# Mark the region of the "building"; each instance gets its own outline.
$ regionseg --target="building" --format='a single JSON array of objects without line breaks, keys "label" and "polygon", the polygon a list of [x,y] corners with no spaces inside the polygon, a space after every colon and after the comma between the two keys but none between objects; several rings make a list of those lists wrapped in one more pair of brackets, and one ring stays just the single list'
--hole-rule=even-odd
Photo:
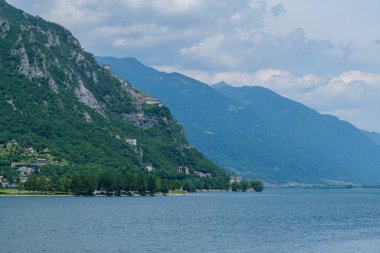
[{"label": "building", "polygon": [[146,168],[148,172],[150,172],[154,171],[155,168],[150,164],[145,166],[147,167]]},{"label": "building", "polygon": [[107,70],[110,70],[110,65],[108,64],[103,64],[103,68]]},{"label": "building", "polygon": [[190,174],[190,169],[188,167],[184,166],[178,166],[177,168],[177,172],[181,172],[179,173],[183,172],[187,175]]},{"label": "building", "polygon": [[40,165],[49,164],[49,161],[47,159],[43,158],[38,158],[35,160],[35,164]]},{"label": "building", "polygon": [[240,183],[242,179],[241,177],[237,176],[231,176],[230,180],[230,184],[235,183]]},{"label": "building", "polygon": [[126,143],[132,146],[137,146],[137,140],[135,139],[126,139]]},{"label": "building", "polygon": [[212,174],[210,173],[205,173],[198,171],[194,171],[194,174],[199,177],[212,177]]},{"label": "building", "polygon": [[17,189],[18,188],[18,184],[14,183],[8,183],[4,186],[8,189]]},{"label": "building", "polygon": [[8,142],[7,145],[8,148],[14,147],[18,147],[19,145],[17,141],[16,140],[12,140]]},{"label": "building", "polygon": [[157,104],[161,104],[160,100],[150,97],[145,97],[143,100],[145,103],[150,105]]},{"label": "building", "polygon": [[35,149],[32,147],[28,148],[26,148],[24,149],[24,153],[28,154],[32,154],[36,153],[36,149]]},{"label": "building", "polygon": [[35,169],[34,171],[34,168],[26,167],[21,167],[17,169],[17,173],[18,172],[23,176],[29,175],[34,173]]},{"label": "building", "polygon": [[0,176],[0,183],[2,183],[4,181],[4,177],[2,176]]}]

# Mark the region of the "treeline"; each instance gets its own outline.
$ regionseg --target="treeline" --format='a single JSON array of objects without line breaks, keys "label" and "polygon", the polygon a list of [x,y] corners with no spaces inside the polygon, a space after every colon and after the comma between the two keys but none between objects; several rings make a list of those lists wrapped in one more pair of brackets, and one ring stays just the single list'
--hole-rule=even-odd
[{"label": "treeline", "polygon": [[239,191],[243,191],[244,192],[250,189],[252,189],[257,192],[261,192],[264,188],[263,182],[259,180],[251,179],[253,180],[243,180],[239,183],[236,182],[231,184],[231,190],[235,192]]},{"label": "treeline", "polygon": [[104,173],[82,173],[70,175],[66,175],[65,177],[40,175],[35,174],[30,176],[28,180],[23,184],[23,188],[32,192],[49,192],[72,193],[78,195],[91,195],[97,192],[108,195],[117,195],[139,193],[137,194],[144,195],[148,194],[152,195],[158,192],[165,194],[171,190],[180,189],[187,191],[193,191],[207,189],[225,189],[227,188],[225,183],[218,182],[218,179],[213,180],[203,179],[195,179],[175,180],[161,179],[151,174],[135,173],[106,172]]},{"label": "treeline", "polygon": [[140,195],[153,195],[158,192],[166,194],[171,190],[181,189],[188,192],[194,192],[198,190],[209,190],[213,189],[239,191],[246,191],[251,188],[256,191],[262,191],[263,187],[262,182],[257,180],[243,181],[240,183],[234,183],[230,185],[227,177],[224,181],[219,178],[189,178],[182,180],[172,180],[159,178],[152,174],[136,173],[104,172],[102,173],[81,173],[59,177],[58,175],[48,176],[40,174],[36,174],[30,175],[28,180],[23,184],[19,182],[19,189],[24,189],[34,193],[38,192],[49,193],[69,193],[77,195],[91,195],[98,193],[108,195],[130,195],[136,193]]},{"label": "treeline", "polygon": [[108,195],[117,195],[137,193],[141,195],[151,194],[152,195],[157,192],[167,193],[172,189],[176,188],[178,186],[167,180],[163,179],[159,179],[152,175],[142,174],[136,174],[130,173],[126,174],[116,173],[103,173],[99,174],[89,173],[81,173],[79,174],[69,175],[62,178],[56,175],[50,177],[43,175],[31,175],[28,180],[23,184],[23,188],[32,192],[44,192],[67,193],[71,193],[77,195],[93,195],[96,191]]}]

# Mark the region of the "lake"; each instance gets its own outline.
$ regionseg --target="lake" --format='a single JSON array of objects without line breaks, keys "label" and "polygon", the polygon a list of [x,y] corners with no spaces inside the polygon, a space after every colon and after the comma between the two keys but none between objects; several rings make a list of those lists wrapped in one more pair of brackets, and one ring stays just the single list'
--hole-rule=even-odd
[{"label": "lake", "polygon": [[261,193],[197,193],[184,196],[152,197],[0,197],[0,252],[265,252],[373,252],[380,253],[380,190],[298,190],[294,189],[276,190],[268,190]]}]

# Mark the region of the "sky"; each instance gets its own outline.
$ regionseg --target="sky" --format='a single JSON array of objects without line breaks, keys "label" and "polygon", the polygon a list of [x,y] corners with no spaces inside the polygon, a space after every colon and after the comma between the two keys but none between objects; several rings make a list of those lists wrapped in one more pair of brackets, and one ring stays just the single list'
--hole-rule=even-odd
[{"label": "sky", "polygon": [[60,24],[71,30],[81,43],[82,47],[98,56],[134,57],[145,64],[167,72],[180,72],[210,84],[224,81],[234,86],[259,85],[269,88],[282,95],[303,103],[322,113],[332,114],[350,122],[362,129],[380,132],[380,28],[380,1],[376,0],[256,0],[250,1],[225,0],[114,0],[110,1],[98,0],[6,0],[11,4],[27,12]]}]

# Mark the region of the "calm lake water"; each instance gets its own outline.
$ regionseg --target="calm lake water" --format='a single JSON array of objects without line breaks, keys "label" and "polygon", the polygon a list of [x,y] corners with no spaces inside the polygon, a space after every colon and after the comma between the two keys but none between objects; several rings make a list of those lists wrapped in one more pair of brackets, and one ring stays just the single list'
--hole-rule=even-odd
[{"label": "calm lake water", "polygon": [[267,190],[262,193],[200,193],[183,196],[159,197],[132,197],[126,198],[84,197],[0,197],[0,252],[331,252],[380,252],[380,191],[376,190]]}]

